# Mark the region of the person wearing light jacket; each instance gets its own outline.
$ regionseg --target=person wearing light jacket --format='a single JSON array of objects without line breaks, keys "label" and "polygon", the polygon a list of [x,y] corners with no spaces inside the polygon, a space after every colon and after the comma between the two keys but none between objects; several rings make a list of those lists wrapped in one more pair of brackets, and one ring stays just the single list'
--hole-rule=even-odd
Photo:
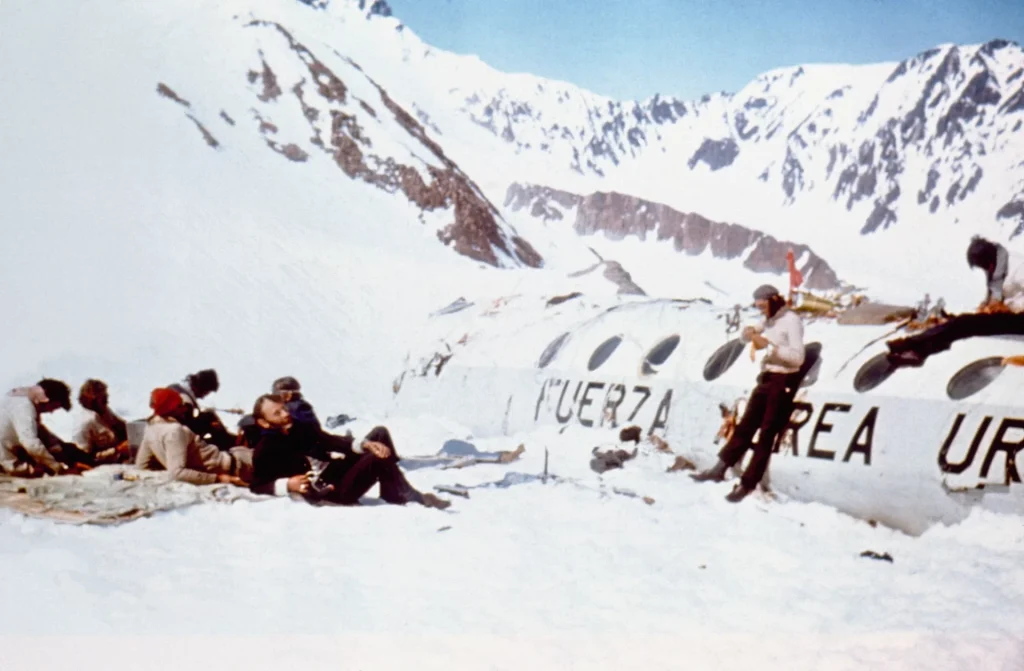
[{"label": "person wearing light jacket", "polygon": [[979,309],[984,310],[995,303],[1004,303],[1013,312],[1024,312],[1024,258],[1017,254],[1009,252],[1003,245],[988,240],[979,236],[974,236],[969,244],[966,255],[969,267],[983,269],[986,277],[986,296]]},{"label": "person wearing light jacket", "polygon": [[190,409],[182,400],[180,392],[169,388],[159,388],[152,391],[150,405],[154,414],[148,421],[136,459],[136,466],[150,470],[166,470],[172,479],[198,485],[221,483],[247,486],[247,477],[251,471],[252,453],[248,448],[238,447],[225,451],[207,443],[181,422]]},{"label": "person wearing light jacket", "polygon": [[108,388],[102,380],[90,379],[85,381],[80,389],[78,399],[81,411],[76,418],[72,436],[73,442],[82,450],[90,454],[96,463],[106,463],[129,460],[131,451],[128,444],[126,422],[114,413],[109,406]]},{"label": "person wearing light jacket", "polygon": [[[805,358],[802,323],[798,315],[789,309],[777,289],[769,285],[763,285],[754,292],[755,305],[766,318],[759,327],[747,326],[742,333],[742,341],[751,343],[755,349],[765,351],[757,384],[748,401],[743,415],[729,440],[720,452],[718,462],[710,469],[691,476],[696,481],[724,481],[727,469],[740,462],[747,449],[753,449],[753,455],[739,482],[726,498],[731,502],[739,502],[755,489],[767,470],[775,441],[788,422],[798,382],[798,375]],[[758,434],[757,443],[753,442],[754,433]]]},{"label": "person wearing light jacket", "polygon": [[62,441],[49,432],[40,420],[42,415],[62,408],[68,411],[71,407],[70,392],[66,384],[58,380],[44,379],[33,386],[14,389],[0,401],[0,468],[8,474],[29,477],[49,473],[54,474],[66,472],[66,467],[50,450],[60,451],[63,446]]}]

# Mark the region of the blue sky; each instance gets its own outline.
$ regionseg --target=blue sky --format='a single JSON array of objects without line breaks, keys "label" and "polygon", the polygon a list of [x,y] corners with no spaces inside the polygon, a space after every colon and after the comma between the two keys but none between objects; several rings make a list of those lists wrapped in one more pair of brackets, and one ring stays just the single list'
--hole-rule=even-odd
[{"label": "blue sky", "polygon": [[862,63],[900,60],[942,43],[982,43],[998,37],[1024,43],[1024,0],[633,0],[388,0],[396,16],[429,44],[460,53],[474,53],[499,70],[531,73],[572,82],[598,93],[624,99],[640,99],[658,93],[692,99],[711,91],[736,91],[759,73],[776,67],[807,63],[837,62]]}]

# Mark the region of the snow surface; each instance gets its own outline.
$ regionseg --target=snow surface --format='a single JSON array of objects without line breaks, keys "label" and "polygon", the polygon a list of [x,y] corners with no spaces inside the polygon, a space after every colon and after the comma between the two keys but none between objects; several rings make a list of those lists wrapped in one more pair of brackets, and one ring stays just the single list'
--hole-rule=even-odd
[{"label": "snow surface", "polygon": [[[409,476],[416,486],[497,482],[511,472],[539,475],[547,446],[550,472],[577,481],[477,489],[446,513],[372,505],[352,510],[320,509],[289,501],[192,508],[115,528],[74,528],[0,512],[2,669],[175,669],[197,667],[267,669],[511,668],[1017,669],[1024,649],[1024,535],[1020,519],[984,513],[915,538],[864,524],[819,505],[754,501],[728,506],[722,486],[698,486],[665,474],[662,457],[650,456],[598,481],[581,458],[599,438],[593,434],[541,431],[501,438],[476,437],[444,418],[444,407],[458,398],[438,398],[436,416],[386,418],[404,455],[434,454],[450,439],[470,440],[482,450],[528,447],[522,462],[459,471],[415,470]],[[114,407],[129,417],[145,416],[149,389],[210,365],[221,373],[217,407],[246,406],[278,375],[295,374],[322,416],[343,412],[360,417],[360,431],[383,417],[391,382],[427,314],[464,295],[470,301],[517,294],[548,296],[581,288],[599,300],[616,289],[592,276],[566,277],[594,261],[582,242],[553,235],[536,239],[538,247],[557,251],[544,271],[486,269],[442,246],[408,201],[347,178],[323,156],[298,166],[273,153],[251,128],[250,101],[236,92],[260,57],[243,25],[251,18],[280,20],[318,52],[332,42],[353,59],[401,101],[446,95],[424,72],[445,67],[428,59],[418,78],[387,71],[392,53],[415,57],[416,37],[392,19],[367,19],[354,3],[332,2],[329,16],[285,0],[153,3],[83,0],[70,9],[62,3],[4,2],[0,7],[0,193],[2,310],[0,383],[10,388],[51,374],[77,386],[90,375],[108,380]],[[451,118],[437,118],[440,143],[496,204],[508,182],[544,165],[544,158],[512,158],[494,167],[495,136]],[[659,252],[634,277],[650,294],[677,295],[702,288],[668,272],[672,260]],[[688,269],[734,297],[763,279],[738,268],[694,259]],[[187,100],[222,146],[211,151],[178,105],[154,93],[163,80]],[[638,249],[593,242],[606,258],[647,259]],[[416,149],[391,144],[384,120],[376,139],[401,157]],[[57,412],[47,424],[67,436],[71,415]],[[611,485],[655,498],[655,504],[611,493]],[[894,564],[858,557],[867,549],[891,553]],[[298,119],[282,111],[282,134],[298,131]],[[478,63],[480,82],[492,74]],[[223,108],[238,124],[220,121]]]}]

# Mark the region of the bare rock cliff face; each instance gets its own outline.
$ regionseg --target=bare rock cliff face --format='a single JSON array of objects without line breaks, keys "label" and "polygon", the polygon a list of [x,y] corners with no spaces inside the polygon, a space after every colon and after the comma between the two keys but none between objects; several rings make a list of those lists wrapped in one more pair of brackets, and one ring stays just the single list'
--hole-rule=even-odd
[{"label": "bare rock cliff face", "polygon": [[[240,27],[253,37],[252,67],[239,85],[245,108],[203,123],[189,102],[161,81],[156,93],[183,107],[209,145],[217,151],[231,150],[217,141],[208,129],[221,121],[234,127],[236,117],[242,125],[249,116],[251,132],[259,134],[269,149],[290,162],[305,164],[316,154],[330,159],[346,178],[362,182],[409,201],[422,212],[449,212],[452,221],[436,230],[440,241],[466,257],[494,266],[512,265],[541,266],[542,258],[525,240],[519,237],[474,183],[428,134],[420,123],[396,102],[353,61],[327,47],[317,46],[315,52],[279,23],[256,20]],[[381,132],[388,132],[397,145],[407,148],[409,153],[389,155],[378,140]],[[287,119],[293,110],[301,116],[299,127],[285,125],[280,119]],[[375,1],[369,9],[379,14],[387,4]],[[283,72],[300,73],[285,79]],[[382,124],[386,118],[396,123]]]},{"label": "bare rock cliff face", "polygon": [[658,241],[671,240],[676,250],[693,256],[709,252],[716,258],[742,260],[743,266],[755,272],[779,274],[788,272],[786,254],[792,248],[805,279],[804,287],[814,290],[837,289],[841,283],[828,263],[803,244],[781,240],[741,225],[711,221],[698,214],[680,212],[662,204],[619,193],[595,193],[583,196],[541,186],[514,184],[507,191],[505,205],[513,211],[527,210],[530,215],[552,223],[571,218],[574,230],[581,235],[603,234],[614,239],[633,237]]}]

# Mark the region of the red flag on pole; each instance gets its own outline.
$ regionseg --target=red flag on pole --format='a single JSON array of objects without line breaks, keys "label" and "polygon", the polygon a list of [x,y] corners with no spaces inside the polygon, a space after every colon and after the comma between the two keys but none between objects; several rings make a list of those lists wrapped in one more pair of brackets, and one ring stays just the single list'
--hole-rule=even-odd
[{"label": "red flag on pole", "polygon": [[794,251],[790,248],[786,255],[790,281],[790,292],[791,298],[797,287],[803,283],[803,277],[801,272],[796,268]]}]

